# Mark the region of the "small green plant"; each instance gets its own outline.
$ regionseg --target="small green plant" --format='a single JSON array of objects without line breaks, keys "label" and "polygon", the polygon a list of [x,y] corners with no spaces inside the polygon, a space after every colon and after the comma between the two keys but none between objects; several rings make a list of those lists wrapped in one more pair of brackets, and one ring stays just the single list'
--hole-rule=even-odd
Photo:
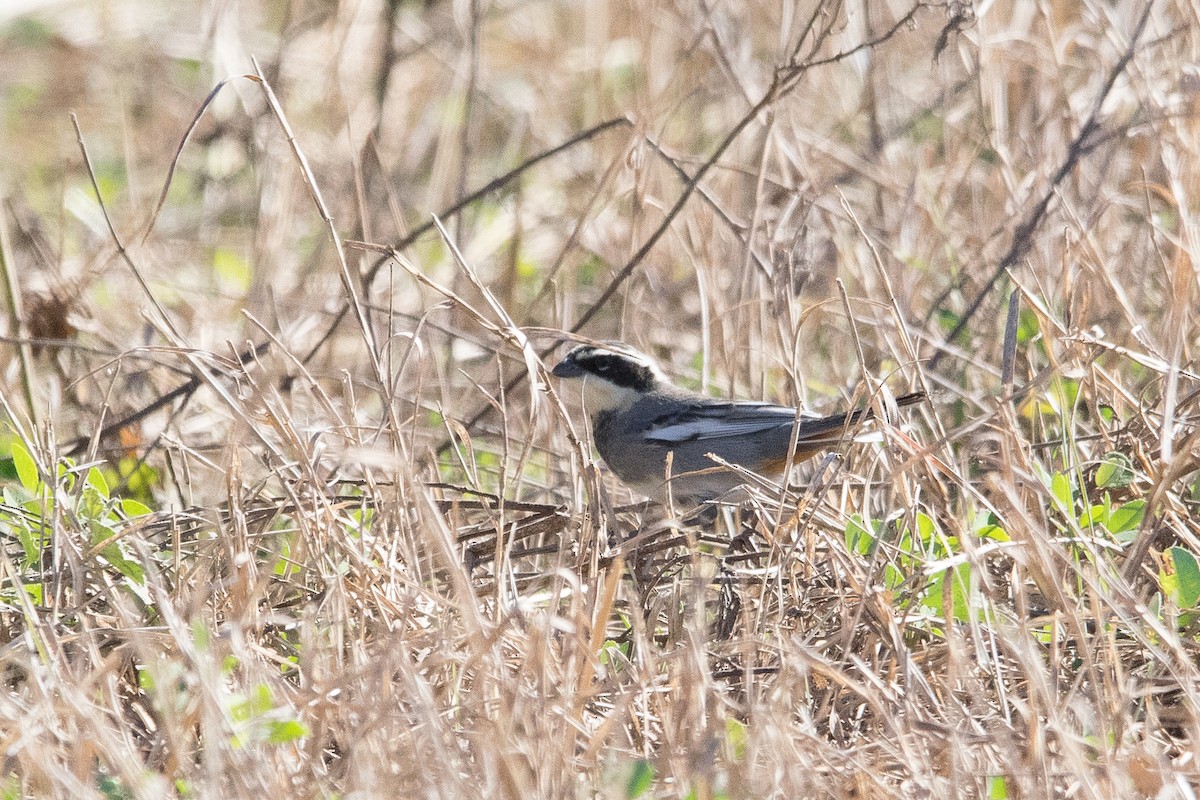
[{"label": "small green plant", "polygon": [[289,744],[309,735],[309,728],[296,718],[291,708],[277,704],[268,685],[260,682],[244,694],[232,694],[229,699],[230,716],[235,726],[231,743],[236,747],[241,747],[254,743],[277,745]]},{"label": "small green plant", "polygon": [[[944,535],[933,518],[921,511],[914,513],[915,532],[905,525],[890,528],[878,520],[866,521],[859,515],[853,515],[844,532],[847,548],[860,556],[873,555],[880,546],[886,546],[886,559],[882,565],[882,584],[887,591],[898,592],[897,601],[901,607],[909,607],[914,603],[939,615],[946,620],[966,621],[979,613],[979,604],[972,600],[973,585],[971,564],[964,559],[958,537]],[[987,514],[976,515],[971,531],[978,541],[1008,542],[1008,534]],[[914,582],[914,577],[928,573],[928,580]],[[901,594],[901,589],[911,584],[914,588]]]},{"label": "small green plant", "polygon": [[120,529],[133,519],[151,514],[150,509],[138,500],[113,498],[103,472],[97,467],[79,468],[69,459],[63,459],[55,468],[53,482],[46,482],[35,459],[19,441],[11,443],[11,455],[18,482],[3,487],[4,508],[0,512],[0,522],[20,543],[23,555],[18,569],[32,578],[20,587],[37,602],[43,602],[43,589],[39,577],[33,577],[34,568],[41,564],[53,527],[60,518],[71,521],[86,534],[85,558],[92,558],[120,573],[125,587],[146,602],[150,602],[145,587],[145,570],[120,534]]},{"label": "small green plant", "polygon": [[639,759],[633,763],[626,785],[625,796],[629,800],[633,800],[642,796],[649,790],[654,780],[655,772],[652,764],[644,759]]},{"label": "small green plant", "polygon": [[[1136,536],[1145,513],[1145,501],[1138,499],[1122,502],[1114,501],[1110,492],[1104,492],[1097,503],[1089,503],[1086,493],[1080,491],[1077,479],[1071,474],[1064,472],[1049,473],[1034,466],[1049,491],[1053,508],[1059,514],[1058,527],[1067,535],[1074,536],[1085,530],[1102,533],[1107,539],[1122,544],[1128,543]],[[1096,472],[1098,488],[1114,488],[1126,485],[1132,478],[1131,474],[1127,478],[1121,460],[1114,458],[1105,460]],[[1101,476],[1106,483],[1100,485]]]},{"label": "small green plant", "polygon": [[1175,546],[1170,548],[1164,553],[1163,566],[1159,572],[1159,584],[1163,595],[1168,598],[1181,613],[1178,621],[1179,629],[1189,628],[1200,616],[1200,560],[1195,553],[1183,547]]}]

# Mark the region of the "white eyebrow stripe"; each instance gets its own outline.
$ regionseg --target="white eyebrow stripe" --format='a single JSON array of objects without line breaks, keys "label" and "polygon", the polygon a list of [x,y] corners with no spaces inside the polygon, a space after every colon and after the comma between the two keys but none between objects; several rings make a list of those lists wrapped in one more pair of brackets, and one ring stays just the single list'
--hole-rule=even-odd
[{"label": "white eyebrow stripe", "polygon": [[613,349],[608,349],[592,348],[585,356],[585,360],[603,355],[614,356],[632,363],[649,369],[653,371],[657,374],[660,373],[660,369],[656,363],[648,357],[636,352],[629,352]]}]

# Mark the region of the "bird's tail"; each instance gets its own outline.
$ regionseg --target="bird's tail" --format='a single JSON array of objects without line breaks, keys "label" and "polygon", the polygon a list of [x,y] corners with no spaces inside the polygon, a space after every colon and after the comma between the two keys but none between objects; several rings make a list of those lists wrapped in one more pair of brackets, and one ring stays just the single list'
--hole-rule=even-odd
[{"label": "bird's tail", "polygon": [[[815,420],[802,422],[798,436],[799,440],[808,440],[817,437],[855,425],[861,421],[875,416],[872,408],[868,407],[849,412],[833,415]],[[925,392],[918,391],[903,395],[895,399],[896,407],[905,407],[925,401],[927,397]]]}]

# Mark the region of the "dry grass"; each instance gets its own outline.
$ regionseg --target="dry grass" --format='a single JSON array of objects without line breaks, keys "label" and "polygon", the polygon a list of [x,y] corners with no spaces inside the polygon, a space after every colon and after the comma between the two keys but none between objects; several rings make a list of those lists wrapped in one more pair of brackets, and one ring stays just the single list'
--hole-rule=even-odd
[{"label": "dry grass", "polygon": [[[1,252],[11,299],[3,354],[4,504],[0,509],[0,729],[3,797],[1193,797],[1200,777],[1198,299],[1200,176],[1196,7],[1176,0],[1063,3],[492,3],[62,2],[0,12]],[[641,506],[592,462],[575,400],[545,372],[569,334],[626,340],[657,355],[679,380],[709,392],[841,408],[890,390],[928,389],[933,402],[714,517],[688,519]]]}]

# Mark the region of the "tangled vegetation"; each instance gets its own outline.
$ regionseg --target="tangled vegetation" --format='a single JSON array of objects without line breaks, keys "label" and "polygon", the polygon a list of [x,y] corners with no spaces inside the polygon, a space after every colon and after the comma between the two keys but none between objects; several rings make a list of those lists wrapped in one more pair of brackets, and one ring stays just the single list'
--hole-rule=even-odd
[{"label": "tangled vegetation", "polygon": [[[1200,383],[1196,358],[1200,233],[1199,19],[1181,0],[1086,2],[521,2],[517,0],[187,3],[33,0],[1,10],[0,259],[7,290],[0,384],[0,725],[3,797],[1193,798],[1200,776]],[[548,374],[566,342],[619,338],[655,355],[678,382],[714,395],[765,399],[830,412],[919,389],[932,400],[797,469],[786,487],[755,481],[738,500],[696,512],[643,504],[594,460],[575,394]]]}]

